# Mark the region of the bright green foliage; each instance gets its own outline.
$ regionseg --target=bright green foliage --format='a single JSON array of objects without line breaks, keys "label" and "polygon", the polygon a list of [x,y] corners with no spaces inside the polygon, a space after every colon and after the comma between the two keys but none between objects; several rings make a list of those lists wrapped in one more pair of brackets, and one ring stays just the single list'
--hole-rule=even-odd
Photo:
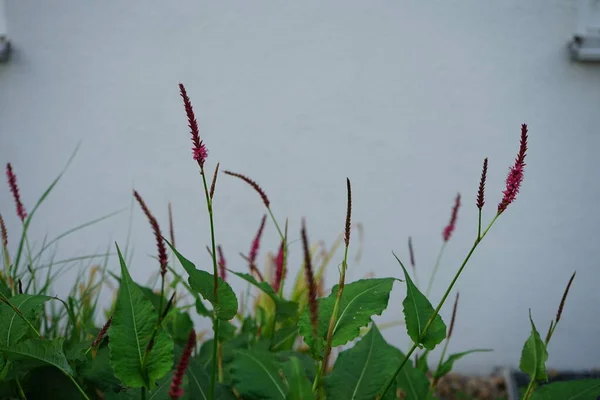
[{"label": "bright green foliage", "polygon": [[270,400],[281,399],[285,400],[287,395],[287,388],[279,373],[280,367],[272,353],[254,350],[240,350],[235,353],[235,358],[231,365],[231,371],[233,382],[236,388],[245,399],[259,399]]},{"label": "bright green foliage", "polygon": [[487,352],[494,351],[491,349],[473,349],[475,350],[464,351],[466,352],[457,353],[450,355],[440,366],[436,372],[434,378],[438,379],[442,377],[451,371],[453,366],[454,362],[469,354],[477,352]]},{"label": "bright green foliage", "polygon": [[[333,332],[332,347],[343,345],[359,336],[361,327],[367,326],[370,322],[372,316],[381,314],[387,307],[390,294],[395,278],[380,278],[378,279],[364,279],[345,285],[341,299],[338,313]],[[329,324],[332,315],[337,294],[338,285],[335,285],[329,296],[318,300],[319,310],[319,326],[318,332],[319,336],[316,340],[313,336],[308,307],[301,316],[299,322],[300,335],[304,337],[305,342],[317,358],[322,358],[322,354]]]},{"label": "bright green foliage", "polygon": [[186,344],[188,339],[189,333],[193,328],[193,323],[188,313],[181,311],[177,309],[172,309],[165,318],[163,325],[174,341],[179,344],[184,345]]},{"label": "bright green foliage", "polygon": [[180,254],[171,244],[167,242],[170,247],[186,271],[189,277],[188,280],[189,286],[212,304],[218,318],[224,320],[231,320],[237,314],[238,306],[237,298],[231,287],[223,280],[217,276],[218,283],[217,288],[218,302],[214,295],[214,275],[207,272],[196,269],[195,265]]},{"label": "bright green foliage", "polygon": [[296,317],[298,310],[298,304],[294,302],[281,298],[274,290],[268,282],[259,282],[251,275],[244,273],[240,273],[229,270],[230,272],[252,284],[260,289],[272,299],[275,305],[276,311],[276,319],[279,321]]},{"label": "bright green foliage", "polygon": [[[144,295],[138,286],[133,282],[119,248],[117,247],[121,268],[121,283],[111,326],[109,332],[110,363],[116,375],[123,384],[134,388],[145,386],[152,389],[156,380],[164,376],[171,368],[173,364],[173,341],[161,327],[157,327],[158,317],[151,302]],[[153,349],[146,355],[148,346],[155,332],[157,328]]]},{"label": "bright green foliage", "polygon": [[429,321],[435,313],[435,311],[428,299],[422,294],[413,282],[404,266],[397,257],[396,257],[402,268],[405,276],[407,289],[406,296],[403,302],[403,307],[408,335],[413,342],[423,346],[427,349],[432,350],[446,338],[446,326],[439,314],[435,317],[425,332],[425,330]]},{"label": "bright green foliage", "polygon": [[[186,375],[188,381],[189,399],[208,400],[208,392],[210,377],[209,373],[207,370],[198,359],[191,359]],[[235,400],[235,398],[231,392],[221,385],[217,385],[215,389],[215,400]]]},{"label": "bright green foliage", "polygon": [[272,341],[271,349],[274,351],[290,348],[293,342],[298,335],[298,327],[296,325],[284,327],[276,331]]},{"label": "bright green foliage", "polygon": [[600,379],[584,379],[580,380],[563,382],[557,382],[545,385],[541,387],[531,396],[530,400],[588,400],[597,399],[600,394]]},{"label": "bright green foliage", "polygon": [[31,324],[35,322],[35,313],[40,310],[43,304],[52,297],[41,295],[18,294],[8,300],[19,312],[15,311],[15,309],[4,302],[0,302],[0,346],[10,347],[19,341],[27,332],[30,327],[24,318],[27,318]]},{"label": "bright green foliage", "polygon": [[548,358],[548,355],[545,344],[539,334],[532,319],[530,311],[529,316],[532,330],[530,335],[524,345],[522,352],[520,364],[520,369],[524,372],[530,375],[531,379],[535,381],[540,381],[547,380],[548,378],[545,364]]},{"label": "bright green foliage", "polygon": [[324,385],[328,400],[373,400],[393,373],[398,364],[398,350],[386,342],[374,324],[367,334],[353,347],[340,353],[332,372],[325,379]]},{"label": "bright green foliage", "polygon": [[316,398],[312,391],[312,386],[307,376],[300,360],[296,357],[292,357],[284,366],[284,375],[286,378],[288,386],[288,393],[285,400],[312,400]]},{"label": "bright green foliage", "polygon": [[63,338],[54,340],[28,339],[23,341],[15,345],[8,347],[4,346],[0,347],[0,353],[8,360],[13,361],[18,365],[19,369],[25,368],[30,369],[42,365],[50,365],[55,367],[67,374],[72,375],[73,371],[66,358],[63,352]]},{"label": "bright green foliage", "polygon": [[[427,398],[430,382],[426,375],[426,371],[424,371],[420,368],[415,368],[410,360],[408,360],[400,372],[397,378],[397,385],[399,389],[401,389],[405,396],[405,400],[422,400]],[[398,350],[396,350],[398,358],[394,365],[399,365],[406,357],[403,353]]]}]

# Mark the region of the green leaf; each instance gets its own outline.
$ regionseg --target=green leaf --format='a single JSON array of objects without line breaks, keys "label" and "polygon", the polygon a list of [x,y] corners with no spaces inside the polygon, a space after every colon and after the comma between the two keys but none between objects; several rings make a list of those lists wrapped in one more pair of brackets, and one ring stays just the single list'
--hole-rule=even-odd
[{"label": "green leaf", "polygon": [[237,389],[243,398],[272,400],[275,399],[286,399],[287,390],[279,374],[279,366],[275,359],[273,354],[264,351],[248,350],[239,350],[231,365],[231,372],[235,388]]},{"label": "green leaf", "polygon": [[27,332],[29,325],[23,318],[27,318],[32,324],[35,320],[35,313],[52,297],[40,295],[18,294],[9,299],[9,302],[20,311],[22,315],[19,315],[14,309],[4,302],[0,302],[0,321],[3,321],[0,325],[0,346],[11,346],[18,342]]},{"label": "green leaf", "polygon": [[544,385],[532,394],[531,400],[587,400],[596,399],[600,394],[600,379],[585,379],[581,380],[577,380],[564,382],[557,382],[545,385]]},{"label": "green leaf", "polygon": [[[209,392],[210,378],[210,374],[198,359],[193,358],[190,361],[186,374],[188,379],[189,399],[200,400],[209,400],[208,394]],[[216,384],[215,391],[215,400],[235,400],[235,398],[229,390],[220,384]]]},{"label": "green leaf", "polygon": [[425,373],[429,372],[429,368],[427,359],[430,353],[430,350],[425,350],[420,356],[419,354],[415,367]]},{"label": "green leaf", "polygon": [[63,352],[63,338],[53,340],[29,339],[11,346],[0,346],[0,351],[6,359],[13,361],[20,361],[20,363],[26,363],[28,369],[41,365],[50,365],[55,367],[67,374],[72,375],[74,374]]},{"label": "green leaf", "polygon": [[[373,315],[380,315],[387,307],[391,290],[393,286],[394,278],[381,278],[377,279],[365,279],[350,283],[345,286],[340,300],[339,311],[335,322],[332,340],[332,347],[340,346],[354,339],[360,335],[360,328],[369,324]],[[324,344],[337,295],[338,285],[334,285],[329,297],[318,299],[319,313],[318,318],[319,322],[318,331],[319,337],[315,339],[313,335],[308,306],[301,316],[298,324],[300,335],[304,337],[304,341],[311,348],[312,354],[320,360],[323,356]]]},{"label": "green leaf", "polygon": [[218,284],[217,287],[218,303],[214,295],[214,276],[207,272],[196,269],[195,265],[180,254],[169,242],[165,240],[176,256],[189,276],[188,282],[192,289],[199,293],[212,304],[218,318],[225,320],[231,320],[237,314],[238,306],[237,298],[231,287],[221,278],[217,277]]},{"label": "green leaf", "polygon": [[92,362],[85,363],[81,371],[81,376],[92,383],[101,390],[107,392],[112,392],[119,389],[120,385],[119,381],[115,376],[111,366],[110,365],[110,355],[109,348],[105,346],[106,347],[100,347],[97,351],[96,356]]},{"label": "green leaf", "polygon": [[[426,374],[427,372],[421,368],[413,366],[412,362],[408,360],[398,375],[396,382],[397,382],[397,387],[403,392],[405,396],[403,399],[408,400],[419,400],[428,399],[428,397],[430,382]],[[397,361],[393,364],[398,365],[407,357],[400,351],[396,349]]]},{"label": "green leaf", "polygon": [[374,323],[368,333],[353,347],[340,353],[332,371],[324,380],[324,385],[328,400],[372,400],[382,390],[398,364],[398,350],[385,341]]},{"label": "green leaf", "polygon": [[288,393],[285,400],[308,400],[315,399],[315,396],[312,391],[312,386],[299,359],[293,356],[284,366],[284,372],[288,385]]},{"label": "green leaf", "polygon": [[298,325],[293,325],[291,326],[283,327],[275,332],[272,342],[271,349],[274,351],[290,348],[298,334]]},{"label": "green leaf", "polygon": [[407,293],[403,303],[403,309],[405,317],[407,332],[413,342],[423,346],[427,349],[432,350],[446,338],[446,326],[440,315],[436,315],[425,333],[425,328],[431,317],[434,315],[435,311],[430,302],[418,289],[411,279],[405,267],[395,254],[394,255],[404,271],[407,289]]},{"label": "green leaf", "polygon": [[[137,284],[135,284],[130,275],[118,245],[117,250],[121,266],[121,282],[109,335],[110,363],[116,375],[124,385],[134,388],[144,386],[152,388],[156,380],[162,378],[171,368],[173,364],[173,342],[167,333],[161,328],[157,326],[158,317],[151,302],[144,295]],[[155,327],[157,331],[152,349],[144,360],[147,347],[154,333]]]},{"label": "green leaf", "polygon": [[235,272],[228,269],[228,271],[257,287],[273,300],[276,310],[276,320],[281,321],[290,318],[295,318],[298,311],[298,303],[284,299],[279,296],[268,282],[259,282],[252,276],[248,274]]},{"label": "green leaf", "polygon": [[172,309],[165,318],[163,322],[165,328],[169,333],[173,339],[176,343],[184,345],[187,343],[190,331],[194,328],[193,323],[188,313],[180,311],[179,309]]},{"label": "green leaf", "polygon": [[435,379],[439,379],[451,371],[453,366],[454,362],[469,354],[477,352],[487,352],[494,351],[491,349],[475,349],[467,351],[453,354],[448,357],[448,359],[441,364],[435,374]]},{"label": "green leaf", "polygon": [[537,330],[531,316],[531,310],[529,311],[529,318],[531,323],[532,331],[523,348],[520,363],[520,370],[530,375],[531,379],[535,381],[540,381],[548,379],[547,373],[545,365],[548,355],[546,347]]}]

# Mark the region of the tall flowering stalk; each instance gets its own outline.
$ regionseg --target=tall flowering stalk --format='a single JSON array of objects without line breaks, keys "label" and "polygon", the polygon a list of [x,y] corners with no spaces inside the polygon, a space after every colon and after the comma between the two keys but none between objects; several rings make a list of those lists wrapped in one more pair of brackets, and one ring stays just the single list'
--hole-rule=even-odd
[{"label": "tall flowering stalk", "polygon": [[455,229],[458,216],[458,212],[461,204],[461,197],[459,192],[456,197],[452,211],[450,220],[446,227],[443,229],[442,234],[443,242],[439,252],[435,263],[434,268],[429,280],[426,292],[426,297],[429,297],[435,277],[437,273],[442,256],[447,244],[451,237]]},{"label": "tall flowering stalk", "polygon": [[196,343],[196,334],[193,328],[188,337],[188,341],[185,347],[176,369],[175,374],[174,372],[169,392],[169,395],[172,400],[176,400],[182,397],[184,393],[182,386],[184,376],[190,360],[191,355]]},{"label": "tall flowering stalk", "polygon": [[9,287],[13,287],[9,282],[11,278],[11,270],[10,256],[8,250],[8,235],[6,226],[3,218],[0,213],[0,230],[2,245],[3,258],[4,262],[4,266],[7,271],[7,282],[5,282]]},{"label": "tall flowering stalk", "polygon": [[[454,328],[456,317],[459,298],[459,293],[457,292],[454,304],[451,318],[446,339],[439,362],[438,361],[437,371],[439,371],[444,359],[447,352],[448,345],[452,335]],[[438,382],[436,378],[432,384],[432,388],[435,388]]]},{"label": "tall flowering stalk", "polygon": [[136,200],[149,221],[155,237],[160,268],[161,282],[161,288],[159,306],[159,314],[162,312],[165,283],[165,276],[167,271],[168,259],[167,253],[160,227],[156,218],[151,212],[140,194],[134,189],[133,194]]},{"label": "tall flowering stalk", "polygon": [[21,199],[19,188],[17,182],[17,178],[13,170],[11,163],[7,163],[6,168],[6,173],[11,193],[12,193],[15,202],[17,215],[21,220],[24,224],[27,213]]},{"label": "tall flowering stalk", "polygon": [[[515,199],[523,180],[525,163],[525,158],[527,149],[528,131],[526,124],[521,124],[521,134],[519,151],[514,163],[509,172],[506,182],[506,187],[503,193],[503,197],[498,206],[498,212],[484,231],[476,237],[475,241],[436,308],[421,332],[419,339],[411,348],[403,360],[376,399],[382,399],[395,381],[402,369],[427,333],[428,330],[444,304],[473,253],[498,218]],[[484,166],[478,192],[478,200],[477,207],[481,213],[483,206],[485,180],[487,169],[487,161],[484,161]]]},{"label": "tall flowering stalk", "polygon": [[[253,188],[261,198],[276,228],[281,240],[284,242],[283,256],[282,271],[282,276],[285,277],[286,276],[287,248],[287,239],[280,227],[270,207],[270,201],[264,190],[258,185],[258,183],[247,176],[242,174],[230,171],[224,171],[225,174],[238,178],[245,182]],[[285,280],[283,279],[279,287],[279,294],[282,295]]]},{"label": "tall flowering stalk", "polygon": [[347,266],[347,261],[350,239],[351,227],[352,194],[350,181],[347,177],[347,206],[345,223],[344,238],[345,247],[343,260],[338,285],[338,289],[332,314],[329,322],[323,360],[313,383],[313,391],[317,390],[321,379],[326,373],[331,352],[332,342],[334,331],[338,316],[340,304],[344,289]]},{"label": "tall flowering stalk", "polygon": [[[213,265],[213,296],[217,305],[219,300],[218,293],[218,281],[219,277],[214,226],[213,200],[214,190],[214,185],[216,182],[217,170],[213,182],[213,188],[209,191],[204,167],[208,154],[208,150],[200,137],[198,125],[191,102],[184,85],[180,83],[179,86],[180,92],[184,105],[193,144],[193,157],[199,166],[203,184],[210,223],[212,257]],[[221,345],[219,338],[219,320],[215,310],[213,310],[213,333],[214,341],[211,376],[209,390],[209,398],[214,399],[215,388],[217,377],[217,371],[221,371],[221,357],[219,357]]]},{"label": "tall flowering stalk", "polygon": [[303,218],[301,234],[304,254],[304,264],[305,278],[308,289],[308,303],[310,314],[310,318],[314,337],[318,338],[318,314],[317,291],[316,282],[314,278],[314,273],[313,269],[308,238],[306,228],[305,220]]}]

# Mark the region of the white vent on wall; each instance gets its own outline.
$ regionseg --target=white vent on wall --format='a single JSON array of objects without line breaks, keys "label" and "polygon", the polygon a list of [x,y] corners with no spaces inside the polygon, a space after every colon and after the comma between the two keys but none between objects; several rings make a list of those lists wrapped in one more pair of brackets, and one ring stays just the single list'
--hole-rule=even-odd
[{"label": "white vent on wall", "polygon": [[574,60],[581,61],[595,61],[600,62],[600,0],[577,0],[576,6],[577,8],[577,28],[573,39],[569,44],[571,56]]},{"label": "white vent on wall", "polygon": [[5,6],[6,6],[5,0],[0,0],[0,62],[4,62],[8,60],[10,53],[10,42],[8,38],[7,27],[6,14],[6,10]]}]

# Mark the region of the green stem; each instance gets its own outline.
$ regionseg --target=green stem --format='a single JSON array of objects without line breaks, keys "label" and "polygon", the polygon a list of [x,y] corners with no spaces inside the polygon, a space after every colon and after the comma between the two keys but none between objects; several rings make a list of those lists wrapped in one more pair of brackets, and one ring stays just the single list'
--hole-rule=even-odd
[{"label": "green stem", "polygon": [[533,393],[535,384],[535,380],[532,378],[530,381],[524,396],[523,399],[524,400],[528,400],[528,399],[531,395]]},{"label": "green stem", "polygon": [[27,236],[26,235],[25,240],[27,252],[27,256],[28,264],[27,268],[31,275],[31,280],[29,281],[25,291],[27,293],[32,282],[33,284],[33,290],[36,295],[37,293],[37,287],[36,280],[35,271],[33,268],[33,262],[31,256],[31,251],[29,241]]},{"label": "green stem", "polygon": [[[435,372],[434,376],[437,376],[446,354],[449,342],[449,337],[445,342],[442,353]],[[431,385],[431,390],[433,391],[437,385],[439,379],[435,378],[434,378]]]},{"label": "green stem", "polygon": [[163,274],[161,274],[161,289],[159,301],[159,307],[158,312],[159,320],[163,312],[163,307],[164,287],[165,279]]},{"label": "green stem", "polygon": [[485,236],[499,216],[501,214],[497,214],[486,229],[481,236],[477,238],[458,271],[451,282],[440,302],[429,319],[418,339],[418,343],[413,344],[411,348],[400,365],[396,370],[386,385],[382,393],[378,398],[379,399],[383,398],[408,360],[425,336],[429,328],[438,314],[465,267],[470,258],[479,244]]},{"label": "green stem", "polygon": [[19,394],[22,400],[27,400],[27,399],[24,392],[21,384],[19,379],[17,378],[16,377],[16,381]]},{"label": "green stem", "polygon": [[346,245],[342,267],[339,280],[338,289],[331,318],[329,323],[323,360],[314,380],[312,390],[316,391],[320,383],[321,378],[325,375],[330,354],[331,353],[332,341],[333,336],[338,314],[345,283],[345,278],[347,267],[348,245]]},{"label": "green stem", "polygon": [[73,377],[69,374],[65,372],[64,373],[72,382],[76,387],[85,400],[90,400],[90,399],[83,390]]},{"label": "green stem", "polygon": [[433,272],[432,273],[429,280],[426,292],[426,297],[429,298],[430,293],[433,283],[434,280],[437,273],[440,262],[447,243],[447,241],[444,241],[441,247],[437,257]]},{"label": "green stem", "polygon": [[[217,262],[213,212],[212,202],[207,184],[206,177],[204,171],[203,165],[200,165],[201,172],[210,222],[211,241],[213,265],[213,294],[215,299],[215,303],[218,304],[218,267]],[[219,320],[215,310],[213,310],[213,336],[214,334],[212,367],[209,391],[209,399],[214,400],[215,388],[217,375],[217,371],[220,370],[218,353],[219,343]]]},{"label": "green stem", "polygon": [[478,211],[478,232],[477,236],[479,240],[481,237],[481,227],[482,215],[482,211],[481,207]]}]

